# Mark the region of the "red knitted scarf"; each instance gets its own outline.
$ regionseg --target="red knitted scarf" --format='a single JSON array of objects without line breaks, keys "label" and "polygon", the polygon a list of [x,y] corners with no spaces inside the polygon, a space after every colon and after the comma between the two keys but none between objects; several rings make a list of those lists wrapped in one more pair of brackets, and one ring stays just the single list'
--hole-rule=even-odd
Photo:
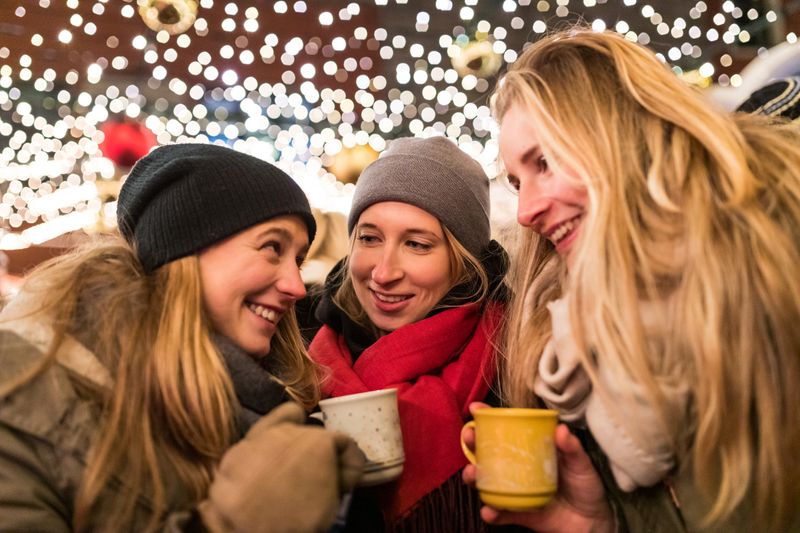
[{"label": "red knitted scarf", "polygon": [[333,397],[393,387],[398,389],[399,408],[406,461],[401,479],[386,489],[384,512],[390,522],[404,515],[424,496],[442,484],[467,463],[459,444],[461,426],[468,415],[469,402],[484,400],[496,374],[491,339],[501,319],[502,307],[491,303],[481,314],[479,304],[468,304],[447,310],[383,336],[363,352],[354,365],[344,338],[325,325],[314,338],[309,350],[311,357],[330,371],[330,377],[322,383],[323,396]]}]

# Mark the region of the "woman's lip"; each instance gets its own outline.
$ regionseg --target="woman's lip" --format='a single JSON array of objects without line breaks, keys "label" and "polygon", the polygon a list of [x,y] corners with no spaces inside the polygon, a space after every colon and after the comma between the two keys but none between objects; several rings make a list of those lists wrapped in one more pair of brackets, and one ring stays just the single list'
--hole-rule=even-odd
[{"label": "woman's lip", "polygon": [[275,330],[277,327],[277,323],[280,321],[281,315],[278,316],[275,322],[273,322],[255,313],[250,307],[246,305],[245,307],[250,315],[259,325],[259,329],[266,329]]},{"label": "woman's lip", "polygon": [[568,252],[572,245],[581,226],[579,222],[569,233],[556,244],[556,250],[559,255],[563,255]]},{"label": "woman's lip", "polygon": [[260,315],[270,321],[276,323],[280,320],[284,313],[285,312],[270,305],[260,304],[259,303],[246,301],[245,303],[247,307],[253,311],[256,315]]},{"label": "woman's lip", "polygon": [[396,312],[406,307],[412,299],[413,296],[397,302],[387,302],[378,298],[376,291],[369,288],[373,303],[378,310],[388,313]]},{"label": "woman's lip", "polygon": [[[583,214],[578,214],[578,215],[563,221],[553,226],[550,230],[545,233],[546,238],[552,241],[554,236],[561,228],[567,224],[572,224],[572,230],[568,230],[567,234],[578,227],[583,216]],[[563,237],[558,241],[563,240]]]}]

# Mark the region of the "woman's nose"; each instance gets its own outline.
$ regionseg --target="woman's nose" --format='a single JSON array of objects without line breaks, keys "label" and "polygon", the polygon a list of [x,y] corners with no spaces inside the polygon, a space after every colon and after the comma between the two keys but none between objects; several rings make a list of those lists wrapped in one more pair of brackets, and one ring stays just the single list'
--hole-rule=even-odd
[{"label": "woman's nose", "polygon": [[292,300],[298,300],[304,297],[307,292],[301,274],[300,269],[294,262],[288,262],[282,272],[276,285],[279,291],[287,296]]},{"label": "woman's nose", "polygon": [[371,277],[374,282],[383,285],[391,283],[400,279],[403,277],[403,271],[399,263],[398,259],[393,252],[388,251],[382,255],[377,265],[376,263],[371,272]]},{"label": "woman's nose", "polygon": [[519,224],[525,227],[528,227],[540,233],[544,229],[543,224],[543,219],[551,204],[549,196],[539,187],[529,181],[527,182],[523,181],[520,186],[517,213],[517,219]]}]

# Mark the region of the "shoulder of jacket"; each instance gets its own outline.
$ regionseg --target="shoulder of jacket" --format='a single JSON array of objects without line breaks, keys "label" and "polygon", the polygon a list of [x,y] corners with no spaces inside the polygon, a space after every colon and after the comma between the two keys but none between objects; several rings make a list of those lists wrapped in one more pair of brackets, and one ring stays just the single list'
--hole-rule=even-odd
[{"label": "shoulder of jacket", "polygon": [[[13,428],[37,436],[46,437],[53,432],[77,398],[76,390],[66,370],[57,364],[52,364],[32,378],[0,397],[0,421]],[[44,363],[45,354],[36,346],[16,332],[0,328],[0,388],[10,387],[17,380],[24,379],[25,375]]]}]

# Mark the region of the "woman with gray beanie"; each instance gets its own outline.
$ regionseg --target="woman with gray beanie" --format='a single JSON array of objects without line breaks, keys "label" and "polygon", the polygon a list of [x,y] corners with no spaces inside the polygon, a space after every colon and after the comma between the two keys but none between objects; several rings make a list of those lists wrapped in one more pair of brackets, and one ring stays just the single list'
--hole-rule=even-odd
[{"label": "woman with gray beanie", "polygon": [[[459,444],[460,429],[469,414],[468,403],[488,397],[496,374],[492,340],[504,308],[503,279],[508,261],[504,250],[490,238],[489,203],[489,180],[480,165],[446,138],[438,137],[425,139],[405,138],[394,140],[380,158],[365,169],[357,182],[348,223],[351,240],[350,254],[329,274],[325,292],[316,314],[323,324],[308,351],[323,369],[322,395],[332,397],[387,388],[397,388],[405,457],[404,471],[397,482],[357,491],[348,521],[351,530],[459,531],[466,532],[485,529],[478,515],[479,503],[475,492],[461,482],[459,472],[466,462]],[[380,508],[375,523],[367,524],[371,500]]]},{"label": "woman with gray beanie", "polygon": [[360,476],[363,458],[349,438],[303,424],[306,410],[318,402],[318,383],[299,335],[292,304],[306,293],[298,269],[315,234],[314,220],[302,190],[286,173],[260,159],[218,146],[191,144],[160,147],[136,163],[122,188],[117,209],[121,237],[104,238],[46,264],[30,275],[24,289],[0,314],[0,531],[321,531],[333,523],[341,491],[348,491]]}]

